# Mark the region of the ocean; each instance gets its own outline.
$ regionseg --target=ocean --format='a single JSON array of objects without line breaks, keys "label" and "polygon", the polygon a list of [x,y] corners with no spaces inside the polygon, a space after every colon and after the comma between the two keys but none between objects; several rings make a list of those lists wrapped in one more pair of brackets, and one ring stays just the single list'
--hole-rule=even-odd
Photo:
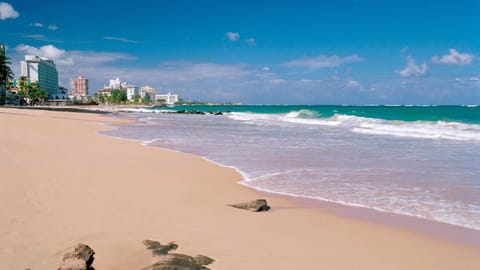
[{"label": "ocean", "polygon": [[[241,184],[267,192],[314,199],[437,221],[473,229],[480,230],[480,106],[297,106],[259,105],[255,106],[182,106],[170,108],[131,109],[129,113],[120,113],[122,117],[137,119],[138,123],[134,125],[122,125],[113,130],[101,132],[107,135],[136,140],[148,146],[166,148],[198,155],[222,165],[236,168],[244,178]],[[161,112],[179,110],[217,111],[228,112],[221,115],[191,115]]]}]

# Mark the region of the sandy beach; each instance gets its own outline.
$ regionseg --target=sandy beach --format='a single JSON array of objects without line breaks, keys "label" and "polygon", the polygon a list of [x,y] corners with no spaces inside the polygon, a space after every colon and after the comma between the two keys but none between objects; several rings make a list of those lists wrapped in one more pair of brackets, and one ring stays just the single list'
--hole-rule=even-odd
[{"label": "sandy beach", "polygon": [[[261,193],[238,184],[241,177],[235,170],[218,166],[199,157],[158,148],[146,147],[134,141],[129,141],[98,135],[97,131],[110,128],[107,123],[130,123],[124,119],[92,114],[0,108],[0,186],[0,269],[27,269],[37,270],[56,269],[65,250],[79,242],[87,244],[96,251],[94,267],[102,270],[141,269],[156,261],[141,242],[148,239],[164,242],[175,241],[179,246],[178,252],[191,255],[204,254],[217,260],[208,268],[216,269],[480,269],[480,246],[445,239],[380,222],[341,215],[288,198]],[[227,207],[227,204],[248,201],[257,198],[266,198],[272,207],[271,212],[255,213]]]}]

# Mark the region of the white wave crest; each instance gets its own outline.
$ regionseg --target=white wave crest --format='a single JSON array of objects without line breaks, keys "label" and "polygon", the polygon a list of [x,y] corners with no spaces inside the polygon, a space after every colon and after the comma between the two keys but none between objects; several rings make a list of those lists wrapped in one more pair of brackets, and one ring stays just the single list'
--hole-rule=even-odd
[{"label": "white wave crest", "polygon": [[480,126],[478,125],[465,124],[453,122],[445,122],[441,121],[435,122],[420,121],[410,122],[397,121],[377,120],[371,120],[361,124],[361,125],[352,129],[353,132],[375,135],[388,135],[392,136],[416,138],[435,139],[444,139],[466,141],[472,140],[473,141],[480,141]]},{"label": "white wave crest", "polygon": [[372,135],[387,136],[393,136],[411,138],[436,139],[442,139],[464,141],[480,141],[480,125],[474,124],[467,124],[455,122],[449,122],[439,121],[435,122],[429,121],[409,121],[387,120],[347,115],[336,114],[327,118],[320,118],[313,112],[305,110],[294,111],[284,114],[233,113],[229,114],[229,118],[249,124],[264,125],[283,125],[287,124],[298,125],[329,126],[347,129],[352,132]]},{"label": "white wave crest", "polygon": [[89,109],[92,110],[98,111],[113,112],[118,112],[139,113],[169,113],[176,112],[175,110],[159,109],[152,109],[144,107],[137,107],[139,108],[133,107],[118,107],[113,106],[109,107],[101,107]]}]

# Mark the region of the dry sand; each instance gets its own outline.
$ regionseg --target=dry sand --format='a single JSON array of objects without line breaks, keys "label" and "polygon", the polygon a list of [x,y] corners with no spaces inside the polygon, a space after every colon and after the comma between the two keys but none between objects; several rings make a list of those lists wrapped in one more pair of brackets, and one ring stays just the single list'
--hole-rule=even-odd
[{"label": "dry sand", "polygon": [[[480,269],[480,247],[450,242],[387,225],[335,215],[321,208],[305,206],[285,197],[265,195],[237,184],[241,177],[234,170],[220,167],[195,156],[161,149],[145,147],[138,143],[97,135],[97,130],[109,128],[101,123],[121,122],[125,120],[90,114],[23,110],[0,108],[0,269],[38,270],[57,269],[64,251],[78,242],[89,244],[96,252],[95,268],[99,270],[139,269],[152,263],[154,259],[144,248],[141,240],[176,241],[180,247],[178,251],[190,255],[203,254],[217,259],[211,269]],[[268,213],[255,213],[227,207],[226,204],[246,201],[265,196],[272,208]]]}]

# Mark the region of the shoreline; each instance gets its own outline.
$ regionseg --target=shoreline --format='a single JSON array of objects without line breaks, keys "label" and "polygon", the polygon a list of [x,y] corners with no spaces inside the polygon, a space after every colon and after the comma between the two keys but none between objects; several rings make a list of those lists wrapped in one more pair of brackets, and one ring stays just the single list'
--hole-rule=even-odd
[{"label": "shoreline", "polygon": [[[315,207],[328,212],[334,215],[388,226],[404,230],[436,239],[474,247],[480,247],[480,230],[459,225],[430,219],[422,217],[392,212],[388,212],[362,206],[351,205],[338,202],[300,196],[261,189],[251,186],[245,183],[247,174],[234,166],[226,165],[203,156],[196,155],[188,152],[184,152],[179,150],[155,146],[151,146],[141,140],[129,139],[98,133],[100,135],[137,142],[143,146],[162,149],[201,158],[208,162],[221,167],[234,170],[243,178],[236,183],[260,194],[271,197],[272,196],[286,199],[291,201],[299,207]],[[133,120],[120,114],[111,117]],[[139,124],[138,120],[134,120],[134,125]]]},{"label": "shoreline", "polygon": [[[8,147],[0,149],[1,155],[10,157],[1,164],[5,176],[0,193],[3,201],[0,239],[5,245],[0,251],[0,267],[8,269],[51,269],[59,264],[62,251],[80,241],[84,241],[96,251],[97,255],[94,266],[99,269],[139,269],[150,264],[153,259],[140,243],[145,239],[179,242],[181,253],[208,255],[216,259],[211,269],[291,269],[306,268],[345,269],[475,269],[480,266],[479,249],[433,238],[386,225],[334,215],[327,210],[300,204],[291,198],[269,194],[264,195],[273,209],[265,213],[253,213],[230,208],[226,204],[251,200],[265,194],[238,184],[242,177],[234,169],[221,167],[198,156],[156,147],[144,147],[136,141],[130,141],[96,133],[112,127],[101,123],[132,123],[116,117],[58,112],[24,110],[14,113],[0,107],[0,124],[6,128],[0,135]],[[57,171],[48,170],[53,166],[58,166]],[[78,144],[70,143],[79,139]],[[76,166],[80,160],[82,166]]]}]

